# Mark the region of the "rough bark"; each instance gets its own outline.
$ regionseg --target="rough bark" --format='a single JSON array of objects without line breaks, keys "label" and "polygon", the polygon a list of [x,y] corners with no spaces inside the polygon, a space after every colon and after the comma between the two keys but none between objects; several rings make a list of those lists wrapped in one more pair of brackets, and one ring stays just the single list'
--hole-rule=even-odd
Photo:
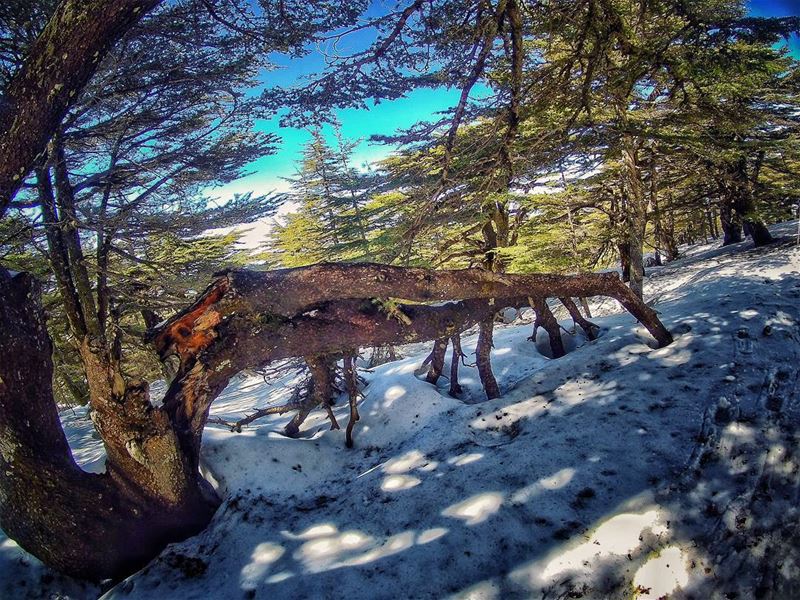
[{"label": "rough bark", "polygon": [[326,356],[323,357],[311,356],[304,358],[311,374],[312,387],[311,392],[311,407],[322,405],[326,411],[331,424],[331,430],[338,430],[340,428],[331,408],[334,398],[334,386],[336,359],[334,356]]},{"label": "rough bark", "polygon": [[[190,451],[198,448],[210,404],[236,372],[283,358],[341,353],[353,348],[424,341],[453,335],[493,315],[497,305],[521,306],[531,289],[550,295],[606,295],[615,298],[649,330],[661,346],[671,343],[672,337],[654,313],[613,274],[508,276],[491,273],[484,270],[432,271],[367,264],[342,263],[270,272],[233,271],[217,279],[196,303],[169,320],[153,337],[161,357],[177,354],[181,360],[181,371],[166,394],[165,407],[179,437]],[[390,312],[368,298],[381,297],[405,298],[414,301],[449,299],[460,295],[469,299],[438,306],[394,305]],[[359,294],[363,299],[336,300]],[[295,311],[295,316],[283,316],[287,311]]]},{"label": "rough bark", "polygon": [[741,242],[743,240],[742,231],[742,223],[738,214],[734,212],[732,202],[727,198],[723,198],[720,204],[720,219],[723,232],[723,246]]},{"label": "rough bark", "polygon": [[624,241],[627,245],[630,287],[639,298],[643,298],[643,280],[644,276],[643,253],[643,246],[647,220],[647,210],[644,185],[639,157],[642,141],[629,131],[628,107],[634,83],[628,80],[619,90],[614,102],[614,108],[620,133],[620,147],[622,162],[621,176],[622,202],[624,209],[625,236]]},{"label": "rough bark", "polygon": [[[3,355],[14,359],[2,364],[0,391],[2,458],[8,466],[0,475],[0,518],[6,531],[24,547],[59,570],[86,578],[117,577],[151,559],[165,544],[203,528],[218,503],[198,473],[200,441],[210,405],[235,373],[285,357],[342,355],[355,348],[447,338],[481,321],[478,367],[490,398],[499,394],[489,361],[493,318],[497,306],[524,306],[529,290],[540,290],[543,295],[608,295],[617,299],[648,328],[662,345],[672,341],[669,333],[650,310],[613,274],[576,276],[507,276],[481,270],[441,272],[363,264],[339,264],[280,271],[276,273],[232,272],[218,278],[197,302],[166,323],[154,336],[161,355],[179,354],[180,370],[165,396],[163,409],[149,405],[146,384],[126,386],[103,349],[93,346],[90,335],[83,339],[80,350],[90,375],[93,419],[108,449],[108,473],[102,476],[83,474],[72,462],[55,414],[51,385],[52,365],[41,311],[35,308],[25,276],[2,282]],[[374,302],[374,297],[406,298],[415,302],[462,297],[467,299],[436,306]],[[42,507],[51,505],[55,489],[64,500],[63,511],[49,507],[57,522]]]},{"label": "rough bark", "polygon": [[460,338],[460,334],[456,334],[451,337],[452,349],[452,354],[450,370],[449,395],[453,397],[458,397],[463,391],[458,381],[458,376],[459,364],[464,356],[461,346]]},{"label": "rough bark", "polygon": [[0,338],[0,460],[0,524],[9,536],[50,566],[70,575],[88,579],[118,578],[140,568],[168,543],[198,532],[206,525],[217,506],[215,499],[200,492],[199,487],[172,502],[135,484],[110,464],[106,475],[86,474],[75,464],[61,427],[52,393],[52,345],[45,329],[45,317],[38,302],[38,291],[32,279],[24,274],[13,276],[0,270],[0,317],[4,326]]},{"label": "rough bark", "polygon": [[55,200],[49,168],[41,166],[36,168],[36,173],[39,207],[42,213],[48,249],[48,262],[53,272],[71,330],[79,339],[86,334],[86,327],[76,291],[74,287],[69,262],[68,252],[64,242]]},{"label": "rough bark", "polygon": [[443,370],[448,343],[448,338],[444,337],[436,340],[434,346],[431,357],[432,358],[426,378],[427,382],[435,385],[442,374]]},{"label": "rough bark", "polygon": [[592,316],[590,306],[586,297],[582,295],[579,299],[581,306],[582,307],[586,317],[590,319]]},{"label": "rough bark", "polygon": [[627,283],[630,282],[631,272],[630,243],[626,241],[617,244],[617,247],[620,259],[620,265],[622,281]]},{"label": "rough bark", "polygon": [[597,339],[597,332],[599,331],[599,327],[595,324],[587,320],[581,313],[577,306],[571,298],[563,297],[559,299],[561,302],[567,309],[575,324],[581,327],[589,340],[593,340]]},{"label": "rough bark", "polygon": [[493,346],[493,331],[494,321],[493,314],[489,317],[482,320],[479,325],[479,334],[477,342],[476,355],[476,360],[478,372],[487,398],[491,400],[500,396],[500,390],[492,370],[490,357]]},{"label": "rough bark", "polygon": [[741,218],[744,225],[748,229],[756,248],[775,242],[762,218],[758,215],[754,193],[754,187],[758,177],[758,172],[763,155],[759,159],[756,169],[755,181],[751,181],[747,168],[747,162],[745,157],[738,161],[732,176],[733,181],[729,187],[734,196],[734,208]]},{"label": "rough bark", "polygon": [[30,170],[37,156],[41,154],[77,96],[95,71],[99,63],[111,46],[145,14],[159,4],[159,0],[117,0],[110,2],[103,0],[66,0],[60,4],[31,49],[25,62],[6,87],[0,107],[0,216],[2,216]]},{"label": "rough bark", "polygon": [[[232,270],[219,277],[193,305],[172,318],[156,332],[156,345],[161,348],[174,344],[179,354],[194,352],[196,345],[204,346],[206,341],[181,332],[188,322],[201,315],[214,319],[206,310],[213,305],[218,317],[237,311],[255,315],[264,314],[273,315],[276,320],[311,312],[328,302],[349,299],[393,298],[417,302],[431,302],[470,299],[506,298],[519,296],[550,297],[610,296],[619,300],[625,293],[616,273],[588,273],[577,275],[538,274],[514,275],[489,272],[482,269],[432,270],[367,263],[324,264],[271,271]],[[387,311],[384,316],[394,316]]]},{"label": "rough bark", "polygon": [[552,312],[550,310],[545,299],[533,297],[530,301],[536,315],[534,327],[534,342],[535,340],[535,332],[540,327],[544,328],[548,335],[551,350],[553,359],[562,357],[566,354],[561,336],[560,327]]}]

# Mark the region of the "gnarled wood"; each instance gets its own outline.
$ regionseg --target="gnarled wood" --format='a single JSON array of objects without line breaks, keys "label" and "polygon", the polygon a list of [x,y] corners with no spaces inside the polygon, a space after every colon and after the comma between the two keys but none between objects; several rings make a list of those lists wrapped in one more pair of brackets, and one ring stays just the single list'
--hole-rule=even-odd
[{"label": "gnarled wood", "polygon": [[435,385],[442,374],[444,366],[445,356],[448,345],[448,338],[444,337],[436,340],[434,346],[431,356],[431,363],[426,378],[427,382]]},{"label": "gnarled wood", "polygon": [[530,303],[536,314],[534,328],[532,339],[536,342],[536,334],[539,327],[544,328],[548,335],[551,352],[553,358],[560,358],[566,354],[561,336],[559,324],[550,310],[545,299],[541,298],[531,298]]},{"label": "gnarled wood", "polygon": [[500,390],[491,367],[490,353],[493,346],[493,331],[494,321],[493,316],[480,321],[476,352],[476,360],[478,372],[485,392],[488,399],[496,398],[500,396]]},{"label": "gnarled wood", "polygon": [[[656,316],[614,273],[574,275],[504,275],[477,269],[434,271],[363,263],[353,264],[341,263],[265,272],[233,271],[220,276],[197,301],[151,334],[161,357],[179,354],[182,366],[165,399],[165,406],[186,449],[196,455],[211,402],[237,372],[289,357],[343,353],[353,348],[418,342],[452,336],[477,323],[492,318],[498,307],[525,305],[530,290],[540,290],[541,296],[613,296],[644,325],[662,346],[670,343],[673,338]],[[415,302],[452,299],[460,296],[466,299],[438,306],[377,302],[375,298],[404,298]]]},{"label": "gnarled wood", "polygon": [[[178,481],[170,483],[170,489],[182,489],[179,497],[171,498],[128,478],[109,457],[108,472],[100,475],[83,472],[74,462],[60,423],[52,393],[52,346],[45,327],[45,316],[38,302],[38,291],[33,280],[25,274],[13,276],[0,268],[0,321],[3,325],[0,335],[0,392],[0,524],[10,537],[50,566],[70,575],[88,579],[118,578],[140,568],[170,542],[180,540],[203,529],[218,505],[216,497],[206,494],[198,471],[191,474],[193,485]],[[162,463],[148,465],[153,477],[169,471],[170,455],[164,454]],[[138,406],[142,398],[133,398],[134,390],[117,409],[124,412],[128,400]]]},{"label": "gnarled wood", "polygon": [[571,298],[566,297],[558,298],[568,311],[575,324],[576,325],[580,326],[589,340],[593,340],[597,339],[597,332],[599,331],[599,327],[595,324],[587,320],[581,313],[578,307]]}]

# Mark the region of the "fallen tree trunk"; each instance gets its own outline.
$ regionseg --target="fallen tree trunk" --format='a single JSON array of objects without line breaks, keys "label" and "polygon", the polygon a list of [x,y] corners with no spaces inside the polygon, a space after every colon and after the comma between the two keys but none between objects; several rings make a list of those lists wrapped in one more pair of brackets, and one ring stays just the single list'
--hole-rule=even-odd
[{"label": "fallen tree trunk", "polygon": [[[672,337],[653,311],[612,273],[584,274],[571,276],[542,274],[528,275],[505,275],[478,269],[435,271],[365,263],[353,264],[327,264],[265,272],[243,270],[231,271],[219,277],[193,305],[167,321],[164,326],[153,332],[154,343],[162,357],[175,353],[185,362],[209,345],[216,337],[215,327],[231,315],[259,315],[265,325],[275,324],[304,313],[312,314],[326,303],[348,299],[395,298],[417,302],[470,299],[493,299],[519,297],[609,296],[617,300],[648,329],[661,347],[672,342]],[[400,337],[397,343],[408,343]]]},{"label": "fallen tree trunk", "polygon": [[[196,302],[152,333],[152,339],[162,359],[176,353],[181,359],[181,370],[165,396],[164,405],[188,454],[197,455],[209,407],[233,375],[246,368],[254,368],[279,359],[300,356],[325,356],[385,344],[403,344],[447,338],[493,316],[500,307],[527,305],[531,290],[536,290],[541,298],[557,296],[609,296],[616,299],[646,327],[662,347],[671,342],[671,335],[652,311],[613,273],[570,276],[552,275],[502,275],[481,270],[434,271],[369,264],[327,264],[272,272],[232,271],[219,276]],[[398,298],[414,301],[451,300],[460,295],[467,298],[437,306],[397,303],[387,299]]]}]

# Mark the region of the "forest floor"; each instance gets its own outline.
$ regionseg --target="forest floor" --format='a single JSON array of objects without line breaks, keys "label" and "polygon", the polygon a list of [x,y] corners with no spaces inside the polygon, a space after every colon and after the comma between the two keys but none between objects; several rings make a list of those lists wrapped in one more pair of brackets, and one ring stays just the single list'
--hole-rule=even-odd
[{"label": "forest floor", "polygon": [[[603,335],[592,343],[574,335],[568,356],[554,361],[540,355],[525,317],[496,329],[493,365],[504,396],[483,402],[476,371],[462,367],[463,400],[448,397],[445,377],[437,390],[415,374],[431,345],[403,349],[405,358],[369,371],[352,451],[345,448],[343,431],[331,431],[321,412],[310,417],[299,440],[279,434],[288,417],[260,420],[236,434],[218,424],[207,427],[202,448],[206,468],[226,499],[205,533],[169,547],[146,568],[108,591],[56,576],[6,538],[0,537],[0,597],[9,598],[120,598],[553,598],[799,598],[800,586],[800,247],[793,245],[797,222],[772,228],[783,239],[768,248],[754,249],[749,241],[722,249],[709,245],[690,247],[680,259],[649,271],[645,297],[676,337],[671,346],[653,350],[645,330],[611,301],[592,305]],[[256,376],[238,378],[214,404],[212,414],[227,420],[288,397],[291,381],[266,385]],[[67,411],[62,415],[77,460],[92,470],[103,470],[103,449],[83,411]],[[348,421],[344,399],[334,409],[341,423]],[[475,334],[464,336],[464,352],[474,352]]]}]

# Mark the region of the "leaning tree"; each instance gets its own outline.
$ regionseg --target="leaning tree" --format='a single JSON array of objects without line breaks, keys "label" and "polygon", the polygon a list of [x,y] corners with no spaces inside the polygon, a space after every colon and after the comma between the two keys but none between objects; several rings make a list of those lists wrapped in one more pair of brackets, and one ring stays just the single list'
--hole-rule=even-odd
[{"label": "leaning tree", "polygon": [[[107,451],[106,473],[90,474],[77,467],[62,429],[52,391],[52,347],[33,277],[0,269],[0,442],[0,523],[8,535],[47,564],[66,573],[92,579],[117,578],[132,572],[158,553],[164,545],[203,529],[221,501],[199,473],[200,446],[211,403],[239,370],[301,355],[313,364],[339,352],[350,356],[358,347],[447,338],[478,322],[485,322],[501,305],[540,304],[548,297],[611,295],[644,324],[661,346],[672,338],[653,312],[613,275],[508,275],[487,270],[435,271],[368,264],[315,266],[269,272],[232,271],[217,278],[197,301],[154,331],[153,341],[161,356],[178,355],[180,368],[160,407],[150,403],[147,382],[129,380],[101,358],[106,346],[101,333],[88,333],[81,342],[86,352],[85,367],[95,382],[89,412]],[[0,192],[3,212],[104,54],[157,1],[83,2],[67,0],[60,5],[6,89],[0,121]],[[322,1],[295,9],[265,12],[270,30],[281,49],[299,49],[309,32],[334,27],[358,12],[341,10],[339,3]],[[235,27],[222,3],[202,1],[216,18]]]}]

